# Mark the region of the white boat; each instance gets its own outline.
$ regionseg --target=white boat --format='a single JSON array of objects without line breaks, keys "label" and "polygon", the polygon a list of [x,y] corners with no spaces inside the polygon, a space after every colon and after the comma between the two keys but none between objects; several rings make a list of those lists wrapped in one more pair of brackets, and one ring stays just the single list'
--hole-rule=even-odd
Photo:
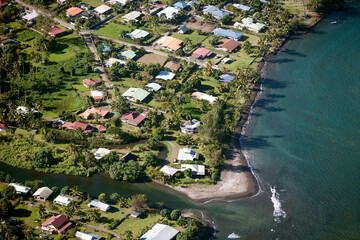
[{"label": "white boat", "polygon": [[337,24],[337,21],[332,21],[331,24]]}]

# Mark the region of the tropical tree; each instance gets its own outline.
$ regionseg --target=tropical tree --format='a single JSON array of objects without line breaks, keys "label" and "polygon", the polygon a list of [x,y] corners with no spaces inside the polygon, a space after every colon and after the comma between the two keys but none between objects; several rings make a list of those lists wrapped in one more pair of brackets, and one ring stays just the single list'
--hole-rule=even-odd
[{"label": "tropical tree", "polygon": [[100,212],[98,211],[100,210],[94,209],[89,209],[86,213],[86,218],[90,220],[91,221],[99,222],[98,221],[100,220],[101,216]]},{"label": "tropical tree", "polygon": [[37,212],[41,218],[43,217],[46,212],[46,209],[44,204],[40,204],[38,207]]},{"label": "tropical tree", "polygon": [[133,238],[133,234],[131,230],[127,230],[124,232],[124,236],[126,240],[132,240]]},{"label": "tropical tree", "polygon": [[130,203],[131,209],[138,212],[142,212],[148,209],[148,198],[143,194],[137,194],[133,196],[132,195]]}]

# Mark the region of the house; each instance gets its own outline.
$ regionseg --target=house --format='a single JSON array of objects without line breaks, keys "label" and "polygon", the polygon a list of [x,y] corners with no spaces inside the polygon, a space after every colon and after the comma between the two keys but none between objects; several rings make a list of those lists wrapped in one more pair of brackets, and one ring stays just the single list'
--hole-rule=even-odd
[{"label": "house", "polygon": [[166,18],[170,20],[171,19],[177,14],[179,13],[179,9],[172,7],[168,7],[166,8],[161,11],[157,13],[158,18],[159,17],[164,14]]},{"label": "house", "polygon": [[215,19],[220,20],[226,15],[227,15],[231,14],[227,11],[222,10],[216,7],[209,5],[207,6],[205,6],[202,11],[205,13],[210,14],[215,18]]},{"label": "house", "polygon": [[102,202],[97,199],[94,199],[96,200],[92,200],[89,204],[86,205],[90,208],[95,208],[100,210],[104,212],[106,212],[110,209],[110,205]]},{"label": "house", "polygon": [[197,119],[193,119],[181,123],[180,126],[181,132],[183,132],[185,134],[193,134],[198,132],[198,128],[200,125],[200,121],[196,120]]},{"label": "house", "polygon": [[[16,110],[16,112],[22,114],[22,115],[27,114],[28,114],[28,110],[27,107],[23,106],[19,106]],[[32,108],[30,112],[34,114],[34,113],[38,113],[38,111],[36,109]]]},{"label": "house", "polygon": [[162,47],[167,49],[171,51],[175,51],[181,48],[183,41],[180,40],[172,37],[164,37],[160,43],[160,44]]},{"label": "house", "polygon": [[109,0],[108,3],[111,4],[119,4],[122,6],[120,7],[124,7],[127,3],[127,0]]},{"label": "house", "polygon": [[79,15],[83,10],[81,8],[75,7],[70,7],[70,8],[66,10],[66,16],[69,17],[73,17]]},{"label": "house", "polygon": [[61,128],[65,130],[73,130],[73,126],[74,124],[70,122],[66,122],[62,124]]},{"label": "house", "polygon": [[84,233],[77,231],[75,235],[76,238],[82,240],[98,240],[102,239],[102,236],[92,233],[88,232]]},{"label": "house", "polygon": [[205,48],[200,48],[196,49],[192,54],[192,58],[193,57],[197,59],[203,59],[210,56],[213,52]]},{"label": "house", "polygon": [[60,233],[64,231],[69,228],[72,224],[66,217],[66,216],[61,214],[59,215],[50,217],[50,218],[43,223],[42,224],[41,230],[49,232],[57,231],[56,232]]},{"label": "house", "polygon": [[187,32],[188,30],[188,28],[184,25],[179,28],[179,33],[182,33],[183,34]]},{"label": "house", "polygon": [[137,20],[142,14],[141,12],[137,11],[133,11],[127,14],[122,17],[125,22],[128,22],[132,20],[134,21],[138,21]]},{"label": "house", "polygon": [[127,34],[129,38],[130,37],[132,39],[146,38],[149,34],[148,32],[140,29],[137,29],[131,32],[132,33]]},{"label": "house", "polygon": [[167,225],[163,224],[157,223],[148,231],[143,235],[140,238],[140,240],[174,240],[179,232],[179,231]]},{"label": "house", "polygon": [[105,5],[101,5],[97,7],[93,10],[96,12],[100,14],[105,15],[109,14],[111,9],[109,6]]},{"label": "house", "polygon": [[234,25],[234,27],[242,29],[247,29],[254,32],[259,33],[265,26],[265,24],[261,23],[258,22],[254,23],[254,19],[249,17],[242,19],[242,23],[238,22],[237,21]]},{"label": "house", "polygon": [[108,116],[109,112],[108,110],[102,108],[98,108],[94,107],[93,108],[89,108],[84,111],[84,112],[79,115],[79,116],[83,118],[88,119],[91,117],[94,117],[97,113],[100,117],[105,118]]},{"label": "house", "polygon": [[198,159],[199,155],[198,153],[197,153],[193,150],[189,148],[184,148],[180,149],[178,153],[178,157],[177,160],[182,161],[193,161],[194,159]]},{"label": "house", "polygon": [[57,3],[62,4],[63,4],[67,1],[65,0],[57,0]]},{"label": "house", "polygon": [[8,44],[17,44],[17,42],[15,40],[11,39],[6,39],[2,41],[1,42],[0,46],[4,46]]},{"label": "house", "polygon": [[162,87],[161,85],[153,82],[146,85],[146,86],[149,91],[153,91],[155,92],[159,91]]},{"label": "house", "polygon": [[8,129],[5,124],[1,123],[0,124],[0,132],[6,132],[6,129]]},{"label": "house", "polygon": [[235,4],[230,3],[227,5],[231,5],[238,9],[242,11],[252,11],[255,10],[250,7],[243,4],[233,3]]},{"label": "house", "polygon": [[162,167],[159,171],[164,173],[165,175],[172,176],[176,174],[179,170],[179,169],[171,167],[167,165],[166,165]]},{"label": "house", "polygon": [[13,186],[15,189],[17,194],[25,195],[29,192],[31,188],[15,183],[10,183],[9,186]]},{"label": "house", "polygon": [[131,210],[130,212],[129,212],[132,217],[137,218],[143,213],[141,212],[139,212]]},{"label": "house", "polygon": [[4,7],[8,5],[8,2],[7,2],[0,0],[0,8]]},{"label": "house", "polygon": [[33,11],[34,12],[31,12],[23,16],[22,19],[26,21],[27,22],[31,22],[35,20],[39,15],[37,12]]},{"label": "house", "polygon": [[182,1],[179,1],[177,2],[173,5],[175,8],[181,9],[184,9],[188,7],[187,3],[186,3]]},{"label": "house", "polygon": [[235,76],[230,74],[224,74],[220,75],[220,81],[223,82],[230,82],[235,79]]},{"label": "house", "polygon": [[126,62],[122,60],[115,58],[109,58],[108,61],[105,62],[106,67],[111,68],[114,63],[117,62],[118,62],[123,65],[126,65]]},{"label": "house", "polygon": [[119,161],[123,162],[127,162],[131,160],[136,160],[138,157],[130,152],[128,153],[127,153],[120,158]]},{"label": "house", "polygon": [[37,200],[41,200],[45,201],[53,192],[50,188],[46,187],[42,187],[38,189],[37,190],[33,195]]},{"label": "house", "polygon": [[226,57],[224,58],[220,61],[224,64],[225,64],[231,61],[230,58]]},{"label": "house", "polygon": [[105,43],[102,43],[103,48],[102,51],[104,53],[111,51],[111,49],[109,45]]},{"label": "house", "polygon": [[100,133],[105,133],[107,130],[107,128],[103,125],[97,125],[96,127]]},{"label": "house", "polygon": [[207,94],[200,92],[194,92],[193,94],[192,92],[191,98],[201,100],[205,100],[209,102],[211,104],[215,101],[216,101],[217,98]]},{"label": "house", "polygon": [[167,71],[160,71],[156,77],[155,77],[156,79],[167,80],[172,80],[175,76],[175,74]]},{"label": "house", "polygon": [[72,126],[72,129],[75,130],[80,129],[84,131],[85,132],[92,132],[94,128],[94,127],[86,123],[84,123],[76,121]]},{"label": "house", "polygon": [[133,126],[137,126],[143,122],[146,118],[147,111],[140,114],[132,112],[130,113],[126,113],[121,116],[121,121],[128,124]]},{"label": "house", "polygon": [[58,204],[63,206],[67,206],[71,203],[73,199],[60,195],[58,195],[54,200],[54,202]]},{"label": "house", "polygon": [[166,63],[164,67],[164,68],[168,69],[173,72],[179,72],[177,71],[181,70],[181,65],[178,63],[174,61],[170,61]]},{"label": "house", "polygon": [[232,39],[230,39],[224,38],[220,40],[217,46],[217,48],[218,48],[223,51],[232,52],[240,46],[240,43]]},{"label": "house", "polygon": [[95,86],[99,84],[100,82],[100,81],[95,79],[89,78],[88,79],[84,79],[83,81],[83,85],[87,88]]},{"label": "house", "polygon": [[94,100],[102,101],[101,100],[103,99],[104,91],[94,90],[90,92]]},{"label": "house", "polygon": [[65,33],[65,30],[62,29],[56,26],[51,26],[49,30],[49,35],[56,37],[61,35]]},{"label": "house", "polygon": [[149,95],[151,94],[145,90],[138,88],[129,88],[127,91],[122,94],[122,96],[131,101],[136,102],[138,101],[141,102]]},{"label": "house", "polygon": [[130,60],[136,57],[136,53],[134,51],[130,50],[122,50],[120,53],[121,57],[125,58],[126,59]]},{"label": "house", "polygon": [[83,2],[81,3],[80,4],[80,8],[84,10],[91,10],[92,8],[92,6],[90,4]]},{"label": "house", "polygon": [[94,154],[96,159],[98,160],[100,159],[111,152],[111,150],[104,148],[99,148]]},{"label": "house", "polygon": [[233,39],[237,41],[241,39],[242,35],[242,33],[236,31],[224,29],[222,28],[216,28],[211,32],[218,36],[222,36],[221,37]]},{"label": "house", "polygon": [[188,164],[182,164],[181,167],[181,171],[185,171],[187,169],[191,169],[191,171],[192,175],[203,176],[205,175],[205,167],[204,165]]}]

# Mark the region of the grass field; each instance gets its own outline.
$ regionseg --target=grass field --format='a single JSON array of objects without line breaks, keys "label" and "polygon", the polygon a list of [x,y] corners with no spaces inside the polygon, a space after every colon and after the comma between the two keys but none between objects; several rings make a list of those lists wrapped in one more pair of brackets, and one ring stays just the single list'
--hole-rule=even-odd
[{"label": "grass field", "polygon": [[97,0],[84,0],[81,2],[84,2],[91,5],[91,6],[95,8],[105,3],[101,2],[103,1]]},{"label": "grass field", "polygon": [[192,31],[189,35],[189,33],[182,34],[178,33],[172,33],[172,37],[179,39],[183,41],[188,38],[190,39],[192,45],[196,45],[202,43],[205,39],[209,37],[209,35],[200,35],[196,32],[198,31]]},{"label": "grass field", "polygon": [[129,25],[123,24],[119,24],[111,22],[108,23],[100,28],[100,29],[94,31],[94,34],[116,39],[119,39],[119,34],[123,31],[131,31],[131,27]]},{"label": "grass field", "polygon": [[8,27],[14,30],[18,30],[26,28],[25,27],[24,25],[18,22],[11,22],[7,24]]},{"label": "grass field", "polygon": [[148,64],[152,63],[153,64],[157,64],[164,65],[165,62],[167,58],[165,56],[161,56],[156,54],[150,53],[152,54],[146,54],[144,55],[139,59],[136,61],[143,64]]},{"label": "grass field", "polygon": [[54,62],[58,62],[62,61],[75,57],[76,53],[84,53],[89,52],[89,51],[82,37],[78,35],[74,34],[70,34],[56,39],[56,43],[54,44],[50,50],[50,52],[49,61]]}]

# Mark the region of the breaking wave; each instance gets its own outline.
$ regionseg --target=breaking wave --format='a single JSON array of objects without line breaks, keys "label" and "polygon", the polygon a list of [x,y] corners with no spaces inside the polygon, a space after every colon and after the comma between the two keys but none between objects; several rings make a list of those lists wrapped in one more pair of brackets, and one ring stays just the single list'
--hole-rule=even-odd
[{"label": "breaking wave", "polygon": [[282,222],[281,221],[281,218],[286,218],[287,214],[286,213],[281,207],[281,202],[279,198],[279,193],[277,192],[275,187],[273,188],[270,187],[271,193],[272,193],[271,200],[273,203],[274,210],[273,213],[274,221],[278,223]]},{"label": "breaking wave", "polygon": [[228,238],[229,239],[239,239],[240,237],[240,236],[234,233],[233,233],[229,235]]}]

